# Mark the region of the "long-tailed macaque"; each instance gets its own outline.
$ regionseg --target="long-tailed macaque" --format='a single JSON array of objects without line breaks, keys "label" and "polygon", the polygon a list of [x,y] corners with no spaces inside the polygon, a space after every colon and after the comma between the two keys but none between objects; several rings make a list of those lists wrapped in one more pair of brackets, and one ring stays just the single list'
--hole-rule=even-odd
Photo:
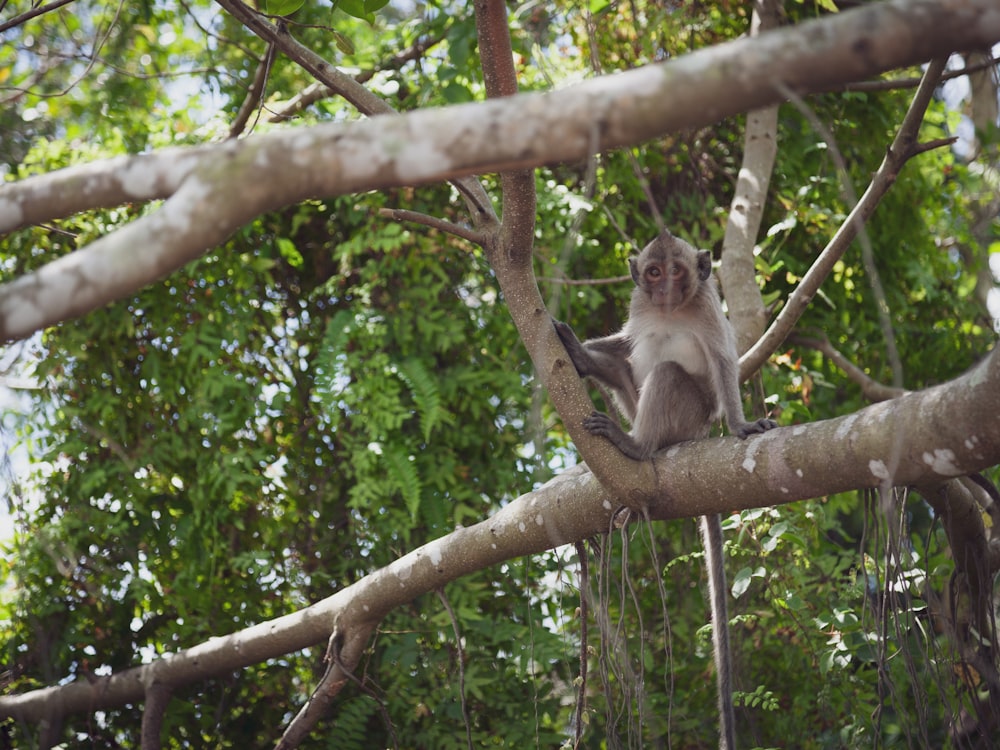
[{"label": "long-tailed macaque", "polygon": [[[627,434],[616,419],[595,410],[583,423],[590,433],[605,437],[632,459],[645,460],[657,451],[675,443],[707,437],[714,422],[724,415],[730,432],[742,439],[777,426],[770,418],[748,423],[744,417],[738,382],[738,358],[734,332],[724,314],[711,268],[710,253],[700,252],[665,230],[630,261],[631,275],[635,283],[627,322],[619,333],[581,343],[568,325],[555,321],[556,330],[580,376],[594,378],[612,391],[617,407],[632,425]],[[732,698],[732,663],[729,645],[721,516],[713,515],[700,519],[709,578],[714,652],[717,671],[721,730],[720,749],[735,749],[735,717]]]}]

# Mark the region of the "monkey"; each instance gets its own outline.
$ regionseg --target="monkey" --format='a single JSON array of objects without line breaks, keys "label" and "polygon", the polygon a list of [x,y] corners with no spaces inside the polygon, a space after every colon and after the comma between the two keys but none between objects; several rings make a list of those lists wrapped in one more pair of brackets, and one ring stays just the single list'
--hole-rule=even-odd
[{"label": "monkey", "polygon": [[[742,439],[778,426],[770,418],[747,422],[744,417],[738,379],[738,356],[734,331],[723,312],[708,251],[698,251],[665,229],[628,263],[634,284],[627,322],[618,333],[581,343],[569,325],[553,320],[555,328],[580,377],[590,377],[610,389],[617,408],[632,426],[627,434],[618,420],[595,410],[582,425],[591,433],[606,438],[630,459],[647,460],[657,451],[679,442],[708,437],[712,424],[724,416],[730,432]],[[699,519],[706,554],[720,718],[720,749],[735,749],[735,714],[732,697],[733,670],[729,642],[721,517],[716,514]]]}]

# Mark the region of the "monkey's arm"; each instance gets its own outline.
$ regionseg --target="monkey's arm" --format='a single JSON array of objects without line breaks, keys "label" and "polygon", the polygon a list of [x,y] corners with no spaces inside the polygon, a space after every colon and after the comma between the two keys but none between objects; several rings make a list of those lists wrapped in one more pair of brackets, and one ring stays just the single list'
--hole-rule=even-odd
[{"label": "monkey's arm", "polygon": [[631,421],[634,417],[638,400],[638,395],[628,360],[631,348],[628,338],[621,333],[581,343],[570,326],[554,319],[553,324],[580,377],[592,377],[612,390],[625,416]]},{"label": "monkey's arm", "polygon": [[777,427],[777,423],[771,419],[763,418],[750,423],[745,420],[738,379],[738,363],[735,357],[722,356],[718,361],[718,379],[723,410],[728,428],[730,433],[740,438],[744,439],[753,434],[759,434]]}]

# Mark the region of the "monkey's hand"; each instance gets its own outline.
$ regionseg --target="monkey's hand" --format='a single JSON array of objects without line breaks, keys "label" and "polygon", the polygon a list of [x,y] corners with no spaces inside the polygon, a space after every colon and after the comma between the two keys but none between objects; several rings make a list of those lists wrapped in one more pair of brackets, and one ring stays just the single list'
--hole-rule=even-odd
[{"label": "monkey's hand", "polygon": [[770,419],[762,418],[753,422],[745,423],[735,430],[734,434],[741,439],[745,439],[749,436],[755,434],[760,434],[778,426],[776,422]]},{"label": "monkey's hand", "polygon": [[553,319],[553,325],[557,334],[565,347],[578,373],[581,377],[587,376],[593,368],[588,366],[590,362],[590,357],[576,335],[571,327],[567,324]]}]

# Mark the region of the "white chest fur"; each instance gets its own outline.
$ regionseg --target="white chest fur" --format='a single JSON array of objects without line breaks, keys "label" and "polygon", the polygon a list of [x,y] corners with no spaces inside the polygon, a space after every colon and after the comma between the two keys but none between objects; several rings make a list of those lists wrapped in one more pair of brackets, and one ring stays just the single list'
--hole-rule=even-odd
[{"label": "white chest fur", "polygon": [[684,319],[668,319],[652,319],[636,327],[631,333],[634,342],[630,360],[635,380],[640,387],[658,364],[669,361],[676,362],[693,376],[705,376],[708,372],[708,363],[703,346],[699,338]]}]

